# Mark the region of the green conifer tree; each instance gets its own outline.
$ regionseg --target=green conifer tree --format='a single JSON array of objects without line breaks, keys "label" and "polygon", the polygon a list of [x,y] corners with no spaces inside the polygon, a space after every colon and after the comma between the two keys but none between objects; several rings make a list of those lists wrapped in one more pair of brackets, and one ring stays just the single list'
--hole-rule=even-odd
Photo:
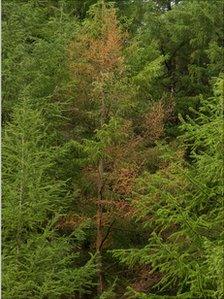
[{"label": "green conifer tree", "polygon": [[61,236],[57,225],[66,194],[62,183],[50,174],[57,148],[53,148],[49,143],[49,133],[41,111],[33,109],[29,102],[24,101],[14,108],[12,122],[7,124],[4,130],[3,147],[3,282],[3,298],[59,298],[63,294],[85,293],[93,285],[92,280],[95,274],[95,267],[92,259],[82,267],[75,266],[77,255],[72,249],[70,236]]},{"label": "green conifer tree", "polygon": [[138,217],[149,230],[149,242],[143,249],[115,250],[113,254],[122,262],[132,267],[137,264],[150,266],[151,270],[148,275],[154,276],[160,272],[160,278],[151,290],[150,295],[132,293],[134,298],[216,298],[221,299],[223,295],[223,247],[224,243],[223,234],[223,125],[223,79],[219,79],[216,84],[213,99],[203,100],[203,105],[195,121],[189,120],[183,123],[182,128],[185,132],[184,136],[185,144],[191,147],[191,153],[192,165],[187,165],[183,158],[183,150],[179,149],[174,154],[165,146],[164,164],[161,165],[161,169],[154,174],[145,173],[139,180],[137,186],[137,199],[134,203],[138,211]]}]

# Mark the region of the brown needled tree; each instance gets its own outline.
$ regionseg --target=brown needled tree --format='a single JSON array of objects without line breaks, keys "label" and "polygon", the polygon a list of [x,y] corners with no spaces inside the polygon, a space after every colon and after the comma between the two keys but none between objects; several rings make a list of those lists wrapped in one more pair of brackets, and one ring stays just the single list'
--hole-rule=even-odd
[{"label": "brown needled tree", "polygon": [[[69,58],[71,73],[79,89],[77,93],[76,108],[78,105],[79,117],[83,114],[82,125],[84,119],[93,132],[93,140],[97,133],[100,133],[102,129],[105,133],[110,122],[116,115],[118,103],[124,96],[117,85],[119,78],[122,78],[124,71],[122,52],[122,42],[123,36],[117,20],[115,7],[106,5],[104,1],[101,1],[94,6],[90,12],[90,18],[85,21],[78,37],[69,45]],[[105,178],[106,150],[105,145],[110,146],[105,140],[101,140],[98,145],[99,155],[93,159],[94,165],[98,164],[97,169],[98,175],[97,191],[97,209],[96,224],[97,228],[96,239],[96,251],[98,255],[99,270],[98,273],[98,294],[102,293],[105,287],[104,282],[102,262],[102,252],[104,243],[111,230],[104,232],[104,222]],[[114,136],[110,136],[111,140]],[[91,150],[94,146],[90,146]]]}]

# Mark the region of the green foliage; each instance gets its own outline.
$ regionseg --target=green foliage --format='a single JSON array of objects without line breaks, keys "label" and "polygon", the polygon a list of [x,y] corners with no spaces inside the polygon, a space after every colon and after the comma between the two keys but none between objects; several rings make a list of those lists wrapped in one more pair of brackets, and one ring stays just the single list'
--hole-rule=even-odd
[{"label": "green foliage", "polygon": [[[53,100],[56,105],[55,99],[61,98],[66,101],[65,93],[68,83],[67,59],[66,46],[68,42],[73,36],[77,26],[76,20],[63,10],[63,6],[58,7],[44,5],[37,1],[4,1],[3,6],[3,36],[4,44],[2,53],[3,59],[2,72],[4,85],[3,94],[3,104],[4,118],[8,118],[12,108],[19,100],[25,96],[30,98],[37,107],[42,107]],[[52,110],[53,106],[48,111],[49,117],[55,113]]]},{"label": "green foliage", "polygon": [[[141,299],[156,298],[223,298],[223,215],[223,62],[223,1],[215,0],[121,0],[110,1],[106,0],[24,0],[6,1],[2,5],[2,25],[3,46],[2,50],[3,142],[3,297],[7,299],[26,298],[125,298]],[[101,280],[103,289],[100,295],[98,285]],[[95,257],[96,247],[101,252]]]},{"label": "green foliage", "polygon": [[116,298],[116,294],[114,290],[116,285],[116,279],[115,281],[109,289],[103,292],[99,298],[100,299],[114,299]]},{"label": "green foliage", "polygon": [[3,195],[3,244],[3,260],[4,264],[3,287],[4,298],[42,298],[47,295],[51,298],[56,298],[63,294],[70,294],[77,291],[82,293],[92,286],[92,279],[95,275],[96,270],[93,257],[84,267],[78,268],[71,265],[77,260],[77,254],[71,251],[70,238],[59,235],[56,228],[63,205],[62,199],[66,196],[62,182],[57,181],[50,173],[57,149],[50,146],[45,122],[40,111],[33,109],[29,102],[25,101],[14,108],[12,122],[5,126],[3,144],[3,178],[4,182]]},{"label": "green foliage", "polygon": [[[223,233],[222,229],[223,209],[222,199],[223,191],[223,146],[222,142],[223,128],[223,79],[220,79],[216,85],[215,96],[212,100],[204,102],[196,120],[184,123],[181,127],[185,130],[184,141],[192,148],[191,156],[194,160],[193,165],[186,167],[183,162],[182,158],[175,153],[170,159],[169,165],[154,174],[146,174],[138,180],[137,189],[140,200],[134,203],[138,210],[138,217],[151,232],[148,244],[143,249],[115,250],[113,255],[132,268],[136,264],[150,265],[153,272],[159,272],[163,275],[157,286],[161,295],[166,298],[176,289],[177,293],[172,294],[185,298],[222,298],[223,292],[222,268],[223,254]],[[167,155],[163,158],[168,159]]]},{"label": "green foliage", "polygon": [[98,162],[100,158],[104,157],[108,157],[109,158],[107,153],[105,150],[109,147],[122,142],[127,138],[127,133],[121,130],[123,126],[121,118],[113,117],[111,117],[108,124],[104,124],[101,128],[96,130],[96,133],[95,140],[87,140],[89,139],[84,140],[84,144],[83,146],[84,152],[86,152],[88,158],[91,162],[96,163]]},{"label": "green foliage", "polygon": [[[223,8],[222,1],[201,1],[193,0],[191,1],[176,1],[177,5],[172,5],[173,1],[148,1],[144,6],[144,17],[138,33],[133,39],[130,44],[130,51],[127,52],[128,63],[131,76],[136,76],[136,72],[144,76],[148,83],[141,85],[140,94],[140,99],[144,100],[152,98],[157,99],[169,96],[170,92],[176,97],[176,110],[182,113],[186,113],[190,107],[198,107],[199,99],[199,95],[211,96],[212,77],[218,77],[222,69],[222,63],[223,51],[222,47],[223,31],[223,19],[222,14]],[[145,70],[150,69],[152,73],[151,63],[154,65],[159,58],[163,65],[162,71],[156,73],[156,80],[147,80],[147,72],[145,75]],[[168,10],[164,7],[170,7]]]}]

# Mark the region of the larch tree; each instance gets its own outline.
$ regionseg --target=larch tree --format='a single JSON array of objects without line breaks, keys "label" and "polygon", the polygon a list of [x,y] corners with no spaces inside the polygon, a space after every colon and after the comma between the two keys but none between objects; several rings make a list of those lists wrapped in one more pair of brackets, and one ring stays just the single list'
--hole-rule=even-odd
[{"label": "larch tree", "polygon": [[[125,113],[125,109],[130,101],[130,92],[125,84],[125,70],[122,52],[122,48],[124,40],[124,36],[118,23],[115,8],[110,5],[106,5],[104,1],[101,1],[91,8],[90,14],[90,18],[84,22],[79,35],[69,47],[69,66],[71,71],[71,75],[75,82],[78,89],[76,100],[76,112],[78,116],[83,115],[82,121],[86,122],[87,128],[84,134],[84,147],[93,165],[97,165],[97,191],[98,195],[97,204],[97,222],[96,249],[101,265],[99,269],[98,276],[99,283],[98,292],[102,293],[104,286],[102,259],[102,251],[105,240],[108,236],[104,232],[104,212],[105,208],[104,204],[107,199],[105,194],[106,184],[106,168],[108,164],[108,156],[107,149],[117,142],[120,142],[125,136],[124,127],[122,117]],[[86,138],[87,132],[91,138]]]}]

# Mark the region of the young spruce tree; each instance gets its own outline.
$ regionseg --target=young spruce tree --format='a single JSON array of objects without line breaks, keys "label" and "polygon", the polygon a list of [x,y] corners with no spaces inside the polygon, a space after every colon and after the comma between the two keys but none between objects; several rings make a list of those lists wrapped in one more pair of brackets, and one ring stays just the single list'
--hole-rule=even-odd
[{"label": "young spruce tree", "polygon": [[42,111],[33,109],[27,100],[14,107],[12,122],[7,124],[4,129],[3,144],[3,241],[3,295],[5,299],[18,298],[58,298],[62,295],[80,293],[85,293],[92,285],[92,279],[96,273],[94,263],[91,259],[85,266],[78,268],[74,266],[78,255],[72,251],[69,237],[60,235],[56,228],[65,195],[63,184],[50,175],[50,171],[53,165],[54,158],[58,149],[52,148],[49,142],[49,134],[46,123],[42,116]]},{"label": "young spruce tree", "polygon": [[223,116],[223,79],[219,79],[215,87],[214,98],[208,100],[203,100],[203,105],[195,121],[190,119],[182,124],[182,128],[185,132],[184,136],[185,144],[191,148],[191,158],[192,162],[189,166],[183,158],[184,151],[180,148],[174,154],[165,145],[164,161],[161,165],[161,169],[154,174],[146,173],[139,178],[136,189],[134,204],[137,209],[138,218],[149,231],[149,238],[148,245],[141,249],[115,250],[113,254],[122,262],[130,266],[141,265],[148,267],[148,277],[159,277],[156,284],[148,289],[148,295],[130,291],[129,298],[214,298],[221,299],[223,295],[223,247],[224,243],[223,226]]}]

